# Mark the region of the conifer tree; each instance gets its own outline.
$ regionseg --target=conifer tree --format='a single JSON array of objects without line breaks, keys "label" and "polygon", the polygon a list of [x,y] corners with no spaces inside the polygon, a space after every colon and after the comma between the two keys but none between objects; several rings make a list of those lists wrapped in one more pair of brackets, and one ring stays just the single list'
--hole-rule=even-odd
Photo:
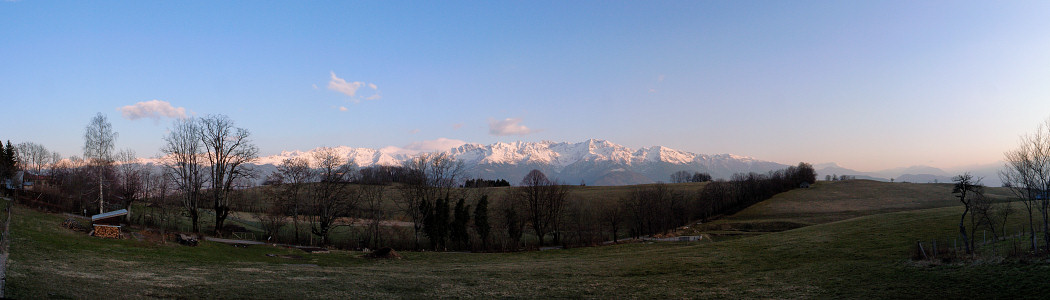
[{"label": "conifer tree", "polygon": [[483,195],[478,201],[474,210],[474,217],[473,215],[475,229],[481,240],[483,248],[488,249],[488,239],[491,228],[488,218],[488,199],[487,195]]},{"label": "conifer tree", "polygon": [[469,233],[467,229],[470,217],[470,206],[465,204],[465,199],[460,199],[457,203],[454,209],[454,218],[450,225],[450,237],[455,246],[466,246],[469,241]]}]

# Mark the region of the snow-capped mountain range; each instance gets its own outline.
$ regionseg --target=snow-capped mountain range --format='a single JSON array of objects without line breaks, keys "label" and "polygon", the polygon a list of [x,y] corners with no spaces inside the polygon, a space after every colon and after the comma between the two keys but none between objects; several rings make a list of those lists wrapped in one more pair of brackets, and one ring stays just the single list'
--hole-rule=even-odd
[{"label": "snow-capped mountain range", "polygon": [[[515,184],[532,169],[539,169],[551,178],[555,178],[567,184],[585,183],[592,185],[626,185],[668,181],[671,174],[678,171],[707,172],[715,178],[729,178],[733,173],[748,172],[765,172],[786,167],[782,164],[729,154],[709,155],[691,153],[660,146],[641,148],[636,150],[604,140],[591,139],[583,142],[573,143],[544,141],[540,142],[527,142],[497,143],[488,145],[476,144],[466,144],[445,151],[465,165],[468,176],[489,179],[503,178]],[[360,168],[378,165],[394,166],[414,157],[415,153],[394,147],[378,149],[341,146],[332,148],[342,156],[352,158]],[[302,157],[310,160],[317,149],[307,151],[286,151],[279,154],[259,158],[256,163],[265,173],[268,166],[274,166],[289,158]]]}]

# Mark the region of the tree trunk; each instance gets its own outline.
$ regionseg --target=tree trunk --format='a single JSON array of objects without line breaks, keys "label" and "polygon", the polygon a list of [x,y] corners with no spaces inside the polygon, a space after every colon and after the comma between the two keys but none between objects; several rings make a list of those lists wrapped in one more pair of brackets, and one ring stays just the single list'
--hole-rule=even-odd
[{"label": "tree trunk", "polygon": [[101,169],[100,169],[98,174],[99,178],[99,201],[100,205],[99,210],[99,214],[105,213],[104,209],[104,205],[103,186],[103,179]]},{"label": "tree trunk", "polygon": [[228,216],[229,210],[227,207],[216,206],[215,211],[216,218],[215,227],[215,232],[216,236],[221,236],[221,230],[223,229],[225,220]]},{"label": "tree trunk", "polygon": [[962,215],[959,226],[960,234],[962,238],[965,245],[966,250],[966,254],[971,254],[972,250],[968,241],[967,233],[965,223],[965,217],[969,211],[969,207],[967,206]]},{"label": "tree trunk", "polygon": [[1050,200],[1043,200],[1043,205],[1042,203],[1043,208],[1042,213],[1043,217],[1044,241],[1044,249],[1050,250],[1050,221],[1047,209],[1050,204]]},{"label": "tree trunk", "polygon": [[1038,252],[1038,248],[1034,229],[1034,219],[1032,213],[1032,205],[1030,205],[1026,208],[1028,208],[1029,224],[1030,234],[1029,234],[1031,241],[1031,250],[1034,252]]},{"label": "tree trunk", "polygon": [[200,231],[198,221],[198,214],[195,210],[190,212],[191,216],[192,226],[192,231],[195,233],[200,233]]}]

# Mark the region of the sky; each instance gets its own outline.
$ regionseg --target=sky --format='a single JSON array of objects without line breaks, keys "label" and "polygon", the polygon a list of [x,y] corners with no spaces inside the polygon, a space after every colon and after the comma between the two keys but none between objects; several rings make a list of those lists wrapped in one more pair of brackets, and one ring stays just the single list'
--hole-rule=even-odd
[{"label": "sky", "polygon": [[223,114],[250,131],[262,155],[327,146],[434,150],[463,143],[607,140],[633,148],[659,145],[702,154],[730,153],[789,164],[834,162],[863,172],[922,164],[942,168],[995,163],[1050,114],[1050,1],[425,1],[16,1],[0,2],[0,140],[32,141],[68,156],[82,154],[84,128],[96,113],[104,113],[118,133],[117,148],[134,150],[141,157],[157,156],[173,118]]}]

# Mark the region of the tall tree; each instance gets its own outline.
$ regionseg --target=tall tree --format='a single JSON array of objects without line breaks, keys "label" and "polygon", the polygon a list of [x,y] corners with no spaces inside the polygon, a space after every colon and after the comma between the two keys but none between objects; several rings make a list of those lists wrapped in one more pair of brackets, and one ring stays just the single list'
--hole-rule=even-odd
[{"label": "tall tree", "polygon": [[10,140],[8,140],[5,148],[1,143],[0,146],[0,179],[8,179],[15,175],[16,172],[20,169],[17,158],[15,147],[12,146]]},{"label": "tall tree", "polygon": [[475,230],[481,240],[482,248],[487,250],[489,246],[488,243],[491,227],[488,216],[488,205],[489,203],[487,195],[482,195],[478,201],[475,208],[473,217]]},{"label": "tall tree", "polygon": [[368,242],[373,249],[377,249],[382,246],[381,222],[386,216],[383,206],[383,198],[386,188],[381,185],[365,185],[361,187],[364,213],[363,217],[366,218],[366,223],[368,230]]},{"label": "tall tree", "polygon": [[470,205],[465,205],[465,199],[460,198],[457,202],[453,210],[453,218],[450,224],[450,239],[453,243],[455,247],[462,248],[467,248],[469,245],[469,234],[468,227],[470,219]]},{"label": "tall tree", "polygon": [[83,151],[85,156],[89,161],[93,167],[95,175],[98,181],[98,189],[99,213],[103,213],[105,209],[105,202],[103,190],[105,173],[104,169],[110,166],[113,160],[112,156],[115,148],[115,141],[117,134],[113,129],[111,124],[103,113],[98,113],[89,123],[86,127],[84,136],[85,140]]},{"label": "tall tree", "polygon": [[142,178],[143,168],[138,162],[135,152],[129,149],[125,149],[117,153],[117,161],[119,162],[116,167],[117,181],[117,193],[120,197],[122,207],[130,211],[132,203],[137,200],[140,195],[143,191],[143,182]]},{"label": "tall tree", "polygon": [[[1037,128],[1036,132],[1022,136],[1018,148],[1005,153],[1006,164],[1000,172],[1000,179],[1009,186],[1014,195],[1022,200],[1028,215],[1029,231],[1029,236],[1033,253],[1038,251],[1035,223],[1035,214],[1037,210],[1041,212],[1043,229],[1044,233],[1050,226],[1050,222],[1047,218],[1048,205],[1050,201],[1047,196],[1047,192],[1050,188],[1050,119],[1047,119]],[[1047,240],[1048,249],[1050,249],[1050,240]]]},{"label": "tall tree", "polygon": [[204,183],[204,172],[203,166],[204,158],[203,149],[197,122],[191,119],[176,119],[164,138],[165,143],[161,150],[164,155],[163,158],[166,169],[166,177],[175,184],[174,188],[181,193],[181,204],[187,211],[191,219],[193,232],[199,233],[199,211],[201,191]]},{"label": "tall tree", "polygon": [[554,242],[557,243],[559,239],[557,231],[561,212],[564,207],[568,191],[566,187],[548,179],[540,170],[531,170],[522,180],[516,194],[518,201],[524,206],[527,220],[537,236],[539,246],[544,245],[544,238],[549,233],[554,233]]},{"label": "tall tree", "polygon": [[402,196],[394,202],[402,212],[406,216],[413,222],[414,240],[415,247],[419,249],[419,238],[424,230],[424,219],[432,212],[423,209],[432,209],[437,198],[448,199],[452,197],[453,189],[457,187],[464,170],[462,162],[456,160],[447,153],[424,153],[405,162],[403,166],[406,172],[404,183],[398,187]]},{"label": "tall tree", "polygon": [[230,193],[238,179],[254,177],[253,171],[248,164],[255,160],[258,155],[258,150],[251,140],[249,131],[243,128],[235,127],[234,122],[224,115],[214,115],[200,119],[198,128],[200,132],[199,137],[205,150],[205,156],[208,167],[209,183],[215,216],[215,234],[219,235],[230,210]]},{"label": "tall tree", "polygon": [[341,157],[334,149],[325,147],[314,153],[314,159],[318,168],[317,173],[319,182],[312,186],[310,197],[312,201],[311,214],[312,221],[311,232],[320,238],[322,245],[328,245],[330,232],[335,226],[338,219],[344,217],[349,217],[352,211],[357,208],[359,197],[358,192],[350,187],[351,175],[353,171],[353,162]]},{"label": "tall tree", "polygon": [[35,175],[43,175],[43,170],[46,169],[52,157],[52,153],[43,145],[31,142],[18,143],[16,150],[15,149],[17,162],[24,169]]},{"label": "tall tree", "polygon": [[671,174],[670,178],[670,182],[673,183],[683,183],[690,182],[692,178],[692,173],[691,175],[688,171],[682,170]]},{"label": "tall tree", "polygon": [[[980,183],[980,179],[974,180],[971,174],[967,173],[953,177],[955,183],[952,192],[964,206],[964,211],[962,214],[959,225],[960,234],[966,247],[966,254],[972,254],[974,245],[971,238],[972,234],[968,234],[965,223],[966,216],[973,210],[975,199],[983,196],[983,187]],[[975,219],[971,214],[971,229],[975,227]]]},{"label": "tall tree", "polygon": [[296,244],[300,243],[300,225],[302,218],[302,214],[305,208],[305,185],[313,180],[316,176],[315,172],[310,168],[309,161],[305,158],[289,158],[282,161],[275,172],[270,175],[268,181],[276,183],[274,188],[279,200],[278,205],[284,208],[287,214],[291,216],[294,230],[294,238]]}]

